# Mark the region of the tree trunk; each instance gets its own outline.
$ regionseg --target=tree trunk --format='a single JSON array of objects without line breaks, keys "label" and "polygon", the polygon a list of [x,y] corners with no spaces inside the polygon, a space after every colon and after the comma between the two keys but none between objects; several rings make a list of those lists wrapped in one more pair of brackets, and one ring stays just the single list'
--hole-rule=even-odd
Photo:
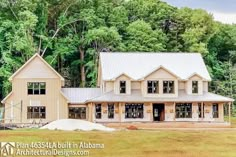
[{"label": "tree trunk", "polygon": [[81,76],[80,74],[81,78],[81,85],[79,86],[84,87],[85,87],[86,80],[85,73],[84,57],[84,52],[83,48],[79,47],[80,57],[81,65],[80,66],[80,70]]}]

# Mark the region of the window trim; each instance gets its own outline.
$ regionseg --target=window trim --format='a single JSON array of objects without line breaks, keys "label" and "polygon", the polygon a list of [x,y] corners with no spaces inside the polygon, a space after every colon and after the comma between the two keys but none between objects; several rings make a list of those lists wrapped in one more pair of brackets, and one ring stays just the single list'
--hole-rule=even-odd
[{"label": "window trim", "polygon": [[[163,94],[174,94],[176,93],[175,88],[175,81],[173,80],[164,80],[162,81],[163,85],[162,84],[163,88]],[[173,93],[168,92],[166,93],[164,91],[165,87],[164,89],[164,82],[168,82],[167,89],[171,87],[169,85],[171,81],[172,83],[173,81]]]},{"label": "window trim", "polygon": [[[159,94],[159,80],[147,80],[147,94],[154,94]],[[149,92],[149,88],[153,89],[152,90],[152,92],[151,93]],[[151,82],[151,87],[148,86],[149,82]],[[154,83],[158,84],[157,85],[157,87],[154,86]],[[154,92],[154,88],[156,88],[156,92]]]},{"label": "window trim", "polygon": [[[125,80],[120,80],[119,83],[119,93],[122,94],[126,94],[127,92],[127,81]],[[124,84],[124,86],[121,86],[122,81]],[[123,88],[124,90],[124,92],[120,92],[122,91]]]}]

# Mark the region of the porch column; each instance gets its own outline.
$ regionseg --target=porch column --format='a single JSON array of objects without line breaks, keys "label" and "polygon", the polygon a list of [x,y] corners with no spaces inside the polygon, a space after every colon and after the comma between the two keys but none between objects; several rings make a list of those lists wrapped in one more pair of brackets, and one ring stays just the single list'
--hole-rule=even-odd
[{"label": "porch column", "polygon": [[152,103],[149,103],[149,107],[150,113],[151,114],[150,117],[151,117],[150,120],[153,121],[154,121],[153,116],[153,107]]},{"label": "porch column", "polygon": [[93,122],[93,103],[89,103],[88,106],[88,112],[89,110],[88,116],[88,120],[91,122]]},{"label": "porch column", "polygon": [[229,123],[231,123],[231,103],[230,102],[228,103],[229,109]]},{"label": "porch column", "polygon": [[174,102],[174,110],[173,108],[174,112],[173,110],[174,116],[174,122],[176,119],[176,102]]}]

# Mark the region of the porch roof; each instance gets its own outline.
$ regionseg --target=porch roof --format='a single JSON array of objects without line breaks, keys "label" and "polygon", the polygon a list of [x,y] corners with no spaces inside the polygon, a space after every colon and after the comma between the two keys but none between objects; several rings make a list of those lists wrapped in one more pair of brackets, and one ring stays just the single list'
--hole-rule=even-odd
[{"label": "porch roof", "polygon": [[113,91],[102,95],[92,99],[88,100],[90,102],[232,102],[235,100],[233,99],[219,95],[212,93],[208,92],[204,92],[203,95],[189,95],[183,90],[179,90],[179,94],[178,97],[174,98],[154,97],[143,97],[141,91],[139,90],[132,90],[130,95],[115,95]]}]

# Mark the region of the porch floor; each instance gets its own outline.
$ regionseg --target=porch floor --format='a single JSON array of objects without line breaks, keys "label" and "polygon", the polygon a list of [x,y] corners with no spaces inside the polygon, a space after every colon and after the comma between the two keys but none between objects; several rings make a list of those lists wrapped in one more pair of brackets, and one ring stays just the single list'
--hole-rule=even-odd
[{"label": "porch floor", "polygon": [[118,123],[100,123],[108,127],[117,128],[123,129],[132,126],[134,126],[139,129],[169,129],[186,128],[231,128],[231,127],[230,123],[226,122],[124,122],[120,123],[116,122]]}]

